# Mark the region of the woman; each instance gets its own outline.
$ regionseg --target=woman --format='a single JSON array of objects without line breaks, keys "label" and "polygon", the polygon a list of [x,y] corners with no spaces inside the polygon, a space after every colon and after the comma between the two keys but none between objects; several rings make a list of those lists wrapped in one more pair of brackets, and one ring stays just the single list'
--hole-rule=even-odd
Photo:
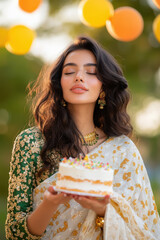
[{"label": "woman", "polygon": [[[11,163],[9,185],[8,210],[6,225],[6,233],[7,239],[84,239],[90,240],[103,239],[107,240],[152,239],[160,239],[160,222],[147,173],[140,155],[136,147],[129,137],[133,130],[126,110],[129,100],[128,85],[120,68],[111,55],[104,50],[92,39],[85,37],[79,37],[73,44],[66,49],[51,69],[50,73],[43,76],[42,83],[40,79],[31,92],[36,92],[34,103],[34,114],[36,126],[25,130],[18,135],[14,143]],[[85,196],[67,195],[63,193],[57,194],[51,187],[55,184],[59,161],[63,157],[75,157],[87,154],[90,159],[97,161],[109,162],[114,170],[114,192],[111,198],[107,196],[102,200]]]}]

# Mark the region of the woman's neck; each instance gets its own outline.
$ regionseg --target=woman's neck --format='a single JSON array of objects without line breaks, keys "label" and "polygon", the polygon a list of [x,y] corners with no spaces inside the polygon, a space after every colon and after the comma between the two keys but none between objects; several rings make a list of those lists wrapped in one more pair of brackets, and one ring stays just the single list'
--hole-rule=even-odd
[{"label": "woman's neck", "polygon": [[94,125],[93,118],[94,108],[93,104],[87,104],[73,105],[69,104],[68,107],[68,108],[73,119],[78,129],[82,134],[83,136],[93,131],[94,129]]}]

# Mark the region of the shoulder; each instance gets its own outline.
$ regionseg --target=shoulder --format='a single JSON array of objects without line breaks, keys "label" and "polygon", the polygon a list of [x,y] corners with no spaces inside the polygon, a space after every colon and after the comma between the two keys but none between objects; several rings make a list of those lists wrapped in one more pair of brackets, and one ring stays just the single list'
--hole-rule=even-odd
[{"label": "shoulder", "polygon": [[122,152],[123,154],[123,156],[130,155],[130,156],[137,156],[141,157],[138,149],[136,145],[128,136],[124,135],[122,135],[118,136],[111,137],[105,142],[107,143],[106,146],[109,150],[113,152],[117,157],[122,156]]},{"label": "shoulder", "polygon": [[22,139],[23,138],[27,137],[31,139],[35,138],[33,137],[42,138],[42,134],[40,130],[37,126],[32,126],[34,127],[31,127],[21,131],[17,136],[16,138]]},{"label": "shoulder", "polygon": [[37,152],[38,154],[41,148],[44,143],[44,139],[40,130],[37,126],[33,126],[20,132],[16,137],[14,141],[13,147],[13,151],[20,151],[24,150],[26,152],[30,150],[33,152],[31,153]]},{"label": "shoulder", "polygon": [[43,142],[43,138],[42,134],[40,130],[37,126],[33,126],[33,127],[28,128],[20,132],[15,139],[15,141],[23,141],[27,143],[29,143],[35,140],[42,140]]},{"label": "shoulder", "polygon": [[125,135],[121,135],[119,136],[111,138],[113,139],[113,144],[119,145],[121,147],[125,147],[123,148],[130,150],[128,149],[137,150],[136,144],[131,140],[132,139]]}]

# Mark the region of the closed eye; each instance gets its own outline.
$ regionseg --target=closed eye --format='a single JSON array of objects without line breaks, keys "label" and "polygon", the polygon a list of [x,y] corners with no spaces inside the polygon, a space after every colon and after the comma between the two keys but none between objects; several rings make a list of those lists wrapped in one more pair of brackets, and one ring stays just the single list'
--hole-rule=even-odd
[{"label": "closed eye", "polygon": [[74,73],[76,72],[67,72],[69,73],[64,73],[64,75],[69,75]]},{"label": "closed eye", "polygon": [[88,74],[92,75],[96,75],[98,73],[94,73],[86,72]]}]

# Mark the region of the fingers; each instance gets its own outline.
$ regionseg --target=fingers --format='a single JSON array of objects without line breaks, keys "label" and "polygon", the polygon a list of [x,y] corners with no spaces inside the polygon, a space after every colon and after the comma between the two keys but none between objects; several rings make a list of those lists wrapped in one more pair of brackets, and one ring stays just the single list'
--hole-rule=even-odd
[{"label": "fingers", "polygon": [[47,190],[51,193],[53,194],[57,194],[58,193],[54,190],[53,186],[49,186]]},{"label": "fingers", "polygon": [[73,199],[78,202],[81,206],[85,208],[94,210],[97,213],[103,215],[105,211],[106,206],[110,201],[110,195],[107,195],[103,198],[99,198],[88,196],[81,196],[72,194],[64,193],[58,193],[54,190],[53,186],[49,186],[47,190],[48,190],[48,195],[47,193],[48,199],[49,199],[55,204],[60,205],[58,204],[63,204]]},{"label": "fingers", "polygon": [[96,203],[96,200],[90,199],[89,198],[80,196],[81,197],[77,196],[76,196],[74,197],[75,201],[76,201],[80,204],[85,208],[91,209],[92,208],[93,208]]},{"label": "fingers", "polygon": [[70,200],[71,198],[72,197],[68,194],[62,193],[59,192],[59,193],[54,190],[53,186],[49,186],[47,190],[45,192],[45,194],[44,194],[47,199],[51,202],[53,202],[53,204],[58,204],[58,205],[66,202]]},{"label": "fingers", "polygon": [[78,202],[83,207],[88,209],[92,209],[94,211],[100,216],[104,216],[106,209],[107,204],[110,202],[110,197],[111,196],[107,195],[103,198],[98,198],[98,199],[94,197],[78,196],[74,196],[74,200]]},{"label": "fingers", "polygon": [[106,195],[104,199],[104,200],[106,204],[110,203],[110,195]]}]

